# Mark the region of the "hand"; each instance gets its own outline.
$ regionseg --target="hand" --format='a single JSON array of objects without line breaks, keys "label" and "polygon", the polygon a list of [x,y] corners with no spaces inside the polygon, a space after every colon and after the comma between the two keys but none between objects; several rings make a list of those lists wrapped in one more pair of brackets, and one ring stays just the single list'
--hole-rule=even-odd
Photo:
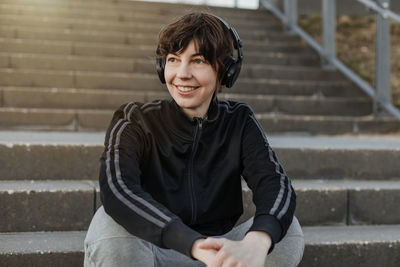
[{"label": "hand", "polygon": [[272,242],[270,236],[264,232],[256,231],[250,231],[242,241],[232,241],[225,238],[210,238],[198,243],[199,249],[208,250],[212,250],[215,254],[211,256],[212,260],[208,259],[207,266],[212,267],[238,266],[245,267],[260,267],[264,266],[267,254]]},{"label": "hand", "polygon": [[207,266],[211,266],[212,263],[217,253],[217,251],[213,249],[204,249],[200,248],[200,244],[204,242],[206,240],[204,239],[198,239],[193,243],[192,250],[191,252],[193,257],[200,261],[201,261],[207,265]]}]

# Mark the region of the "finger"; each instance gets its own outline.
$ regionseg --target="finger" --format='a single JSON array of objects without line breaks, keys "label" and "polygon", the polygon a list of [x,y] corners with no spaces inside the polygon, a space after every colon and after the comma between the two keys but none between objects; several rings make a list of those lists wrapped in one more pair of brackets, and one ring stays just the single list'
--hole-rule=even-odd
[{"label": "finger", "polygon": [[221,267],[233,267],[238,266],[237,264],[239,263],[234,259],[230,257],[230,258],[225,259]]},{"label": "finger", "polygon": [[219,250],[223,245],[223,241],[219,239],[213,238],[208,238],[204,241],[203,241],[199,244],[199,248],[204,249],[210,249]]},{"label": "finger", "polygon": [[214,261],[214,265],[212,266],[218,267],[222,267],[225,261],[229,258],[230,254],[227,252],[223,250],[220,250],[215,256]]}]

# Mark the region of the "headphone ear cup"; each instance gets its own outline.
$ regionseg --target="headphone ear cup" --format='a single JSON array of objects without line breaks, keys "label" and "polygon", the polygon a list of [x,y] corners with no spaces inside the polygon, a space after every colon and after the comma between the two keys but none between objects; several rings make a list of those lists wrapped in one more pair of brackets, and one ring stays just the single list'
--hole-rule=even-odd
[{"label": "headphone ear cup", "polygon": [[160,80],[164,85],[166,83],[164,74],[166,59],[164,58],[156,58],[156,70]]},{"label": "headphone ear cup", "polygon": [[222,80],[221,85],[225,85],[227,88],[231,88],[236,80],[239,74],[241,68],[241,64],[237,62],[236,61],[232,56],[230,56],[225,59],[224,64],[225,68],[225,72]]},{"label": "headphone ear cup", "polygon": [[231,75],[229,79],[229,83],[226,84],[227,89],[228,88],[231,88],[237,79],[241,70],[241,62],[234,62],[236,63],[231,66],[230,70]]}]

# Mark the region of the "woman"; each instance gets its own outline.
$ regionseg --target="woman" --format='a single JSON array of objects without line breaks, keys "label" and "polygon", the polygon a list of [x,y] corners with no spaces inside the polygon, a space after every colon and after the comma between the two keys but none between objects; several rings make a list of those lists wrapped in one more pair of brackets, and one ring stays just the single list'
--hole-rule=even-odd
[{"label": "woman", "polygon": [[[160,33],[157,51],[157,70],[161,81],[166,83],[172,99],[152,102],[144,104],[131,102],[120,107],[115,113],[106,135],[105,150],[101,158],[100,181],[102,206],[96,213],[89,228],[85,243],[85,266],[205,266],[295,266],[301,261],[304,245],[302,231],[294,215],[296,197],[290,182],[249,106],[243,103],[217,100],[217,94],[223,85],[230,87],[235,81],[240,71],[242,56],[240,40],[235,30],[218,17],[203,13],[192,13],[165,27]],[[255,216],[241,225],[234,226],[243,211],[242,200],[241,175],[252,191],[256,210]],[[233,58],[233,46],[237,50],[238,58]]]}]

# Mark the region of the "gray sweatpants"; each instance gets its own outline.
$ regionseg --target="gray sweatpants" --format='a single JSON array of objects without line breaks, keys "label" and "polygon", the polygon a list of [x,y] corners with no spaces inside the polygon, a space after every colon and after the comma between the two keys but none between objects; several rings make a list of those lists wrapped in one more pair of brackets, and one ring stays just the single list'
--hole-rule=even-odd
[{"label": "gray sweatpants", "polygon": [[[84,266],[87,267],[101,266],[114,267],[137,266],[142,267],[152,266],[157,267],[159,266],[168,267],[205,266],[202,262],[196,261],[180,253],[170,249],[163,249],[159,247],[132,235],[105,213],[103,207],[98,209],[92,220],[84,243],[85,253]],[[297,266],[301,260],[304,249],[304,240],[302,231],[298,221],[295,217],[285,237],[280,242],[276,244],[274,249],[267,257],[266,266],[271,267],[283,266],[286,267]],[[252,224],[253,217],[247,221],[233,228],[230,232],[222,236],[231,240],[242,240],[245,234]]]}]

